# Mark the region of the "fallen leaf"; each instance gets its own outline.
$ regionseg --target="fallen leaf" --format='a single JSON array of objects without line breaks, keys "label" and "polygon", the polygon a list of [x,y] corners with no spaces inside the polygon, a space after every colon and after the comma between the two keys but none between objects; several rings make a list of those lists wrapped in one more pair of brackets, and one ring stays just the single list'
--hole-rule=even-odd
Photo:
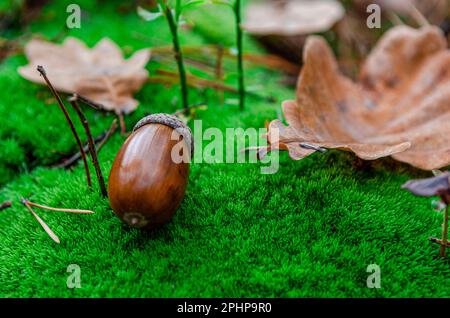
[{"label": "fallen leaf", "polygon": [[281,1],[261,1],[257,3],[253,3],[248,6],[246,12],[246,20],[243,26],[249,32],[253,34],[266,35],[280,35],[287,36],[306,35],[317,32],[327,31],[338,21],[344,16],[345,12],[343,7],[339,2],[332,0],[318,0],[314,1],[302,0],[294,0]]},{"label": "fallen leaf", "polygon": [[336,60],[330,48],[323,38],[315,36],[308,37],[304,52],[304,65],[298,82],[297,100],[283,102],[283,113],[289,126],[284,125],[277,119],[270,123],[267,137],[270,147],[264,151],[275,149],[288,150],[292,159],[299,160],[315,152],[314,149],[302,147],[304,142],[317,147],[341,149],[354,152],[360,159],[371,160],[388,156],[424,170],[438,169],[450,165],[450,53],[447,49],[446,39],[438,28],[429,26],[417,30],[406,26],[398,26],[387,32],[372,51],[362,68],[359,83],[354,82],[339,73]]},{"label": "fallen leaf", "polygon": [[107,38],[102,39],[95,47],[91,49],[78,39],[69,37],[60,45],[37,39],[31,40],[25,47],[25,53],[30,63],[18,69],[19,73],[25,78],[36,83],[45,84],[43,79],[36,70],[37,65],[43,65],[49,78],[57,90],[68,93],[76,93],[103,105],[106,110],[126,114],[135,110],[139,102],[133,98],[133,94],[139,90],[148,78],[148,71],[144,68],[150,58],[150,49],[139,50],[127,60],[125,60],[120,49],[114,42]]},{"label": "fallen leaf", "polygon": [[243,27],[246,31],[255,36],[264,45],[270,50],[282,56],[295,63],[299,63],[301,59],[301,52],[307,35],[315,33],[328,31],[340,20],[344,17],[345,11],[343,7],[338,1],[332,0],[317,0],[313,1],[303,0],[268,0],[252,3],[246,7],[246,17]]}]

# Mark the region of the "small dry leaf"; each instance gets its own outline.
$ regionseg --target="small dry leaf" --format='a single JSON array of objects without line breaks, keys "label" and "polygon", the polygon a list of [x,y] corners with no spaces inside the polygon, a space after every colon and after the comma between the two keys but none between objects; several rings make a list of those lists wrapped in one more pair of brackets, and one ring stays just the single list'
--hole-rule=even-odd
[{"label": "small dry leaf", "polygon": [[362,67],[360,83],[356,83],[340,74],[335,58],[325,40],[316,36],[308,38],[304,52],[304,65],[299,79],[296,100],[283,102],[283,112],[289,126],[285,126],[278,120],[271,121],[267,138],[270,145],[269,149],[261,149],[262,153],[271,149],[288,150],[292,159],[299,160],[318,150],[303,147],[301,143],[307,143],[317,147],[341,149],[354,152],[360,158],[368,160],[389,156],[425,170],[437,169],[450,165],[450,53],[447,49],[446,39],[439,28],[430,26],[417,30],[402,25],[387,32],[374,49]]},{"label": "small dry leaf", "polygon": [[28,65],[19,68],[19,73],[25,78],[36,83],[45,84],[43,79],[36,70],[37,65],[43,65],[49,78],[57,90],[68,93],[77,93],[103,105],[107,111],[114,111],[118,114],[133,112],[138,105],[138,101],[133,98],[133,94],[139,90],[148,78],[148,71],[144,68],[150,58],[150,49],[139,50],[127,60],[125,60],[120,49],[114,42],[107,38],[102,39],[95,47],[91,49],[78,39],[69,37],[60,45],[36,39],[30,41],[25,47],[25,53],[29,61]]},{"label": "small dry leaf", "polygon": [[246,21],[243,26],[247,31],[253,34],[264,35],[279,35],[288,36],[307,35],[313,33],[327,31],[338,21],[343,18],[345,11],[343,7],[338,1],[332,0],[294,0],[296,1],[289,0],[275,1],[262,1],[257,3],[253,3],[248,6],[246,12]]},{"label": "small dry leaf", "polygon": [[431,178],[415,180],[411,180],[404,184],[402,188],[407,190],[417,196],[429,197],[434,196],[439,196],[450,195],[450,173],[447,172],[440,175]]}]

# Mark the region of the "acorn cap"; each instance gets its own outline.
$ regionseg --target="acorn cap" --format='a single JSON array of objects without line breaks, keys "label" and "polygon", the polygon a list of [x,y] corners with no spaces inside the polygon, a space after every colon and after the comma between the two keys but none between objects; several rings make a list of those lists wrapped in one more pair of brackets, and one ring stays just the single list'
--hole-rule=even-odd
[{"label": "acorn cap", "polygon": [[173,115],[162,113],[154,114],[147,116],[143,118],[137,123],[133,129],[133,133],[140,128],[148,124],[161,124],[172,128],[176,131],[183,136],[183,140],[185,140],[186,144],[190,146],[190,153],[192,159],[194,152],[194,141],[191,129],[183,122],[177,117]]}]

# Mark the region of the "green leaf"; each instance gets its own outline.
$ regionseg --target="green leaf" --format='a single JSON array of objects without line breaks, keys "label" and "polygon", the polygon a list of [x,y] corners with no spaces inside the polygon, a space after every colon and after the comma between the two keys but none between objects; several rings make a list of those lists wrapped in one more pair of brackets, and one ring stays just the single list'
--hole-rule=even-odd
[{"label": "green leaf", "polygon": [[146,21],[151,21],[155,20],[160,17],[163,16],[163,13],[160,6],[158,6],[159,10],[159,12],[152,12],[142,8],[143,7],[138,6],[137,9],[137,14]]}]

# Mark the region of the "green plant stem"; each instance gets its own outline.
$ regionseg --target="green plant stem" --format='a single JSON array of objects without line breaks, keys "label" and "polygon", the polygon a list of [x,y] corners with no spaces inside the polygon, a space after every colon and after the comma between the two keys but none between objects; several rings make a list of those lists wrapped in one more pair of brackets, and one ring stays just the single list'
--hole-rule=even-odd
[{"label": "green plant stem", "polygon": [[160,0],[160,3],[165,13],[169,26],[172,35],[174,55],[178,68],[180,80],[183,107],[187,116],[189,112],[188,91],[186,73],[183,57],[179,40],[178,30],[178,26],[172,13],[171,8]]},{"label": "green plant stem", "polygon": [[175,15],[176,13],[176,22],[178,25],[180,17],[181,13],[181,0],[176,0]]},{"label": "green plant stem", "polygon": [[446,257],[446,253],[448,238],[448,232],[449,212],[449,206],[447,205],[444,211],[444,218],[443,225],[442,240],[440,250],[440,254],[442,257]]},{"label": "green plant stem", "polygon": [[87,119],[81,110],[77,102],[77,96],[75,95],[69,99],[69,101],[73,108],[76,112],[82,124],[87,136],[88,140],[89,153],[90,153],[93,165],[94,166],[101,191],[103,197],[107,197],[107,192],[106,187],[100,166],[99,165],[97,150],[95,144]]},{"label": "green plant stem", "polygon": [[65,106],[60,97],[47,77],[45,69],[41,66],[38,66],[37,69],[38,71],[44,79],[47,85],[57,101],[58,104],[65,117],[68,124],[75,139],[82,157],[83,162],[86,174],[87,181],[88,187],[92,187],[92,183],[89,168],[84,150],[83,151],[83,146],[74,125],[69,115]]},{"label": "green plant stem", "polygon": [[241,20],[242,22],[241,13],[241,0],[236,0],[234,8],[235,18],[237,43],[238,57],[238,83],[239,87],[240,107],[242,111],[245,107],[245,87],[244,78],[243,55],[243,34],[241,26]]}]

